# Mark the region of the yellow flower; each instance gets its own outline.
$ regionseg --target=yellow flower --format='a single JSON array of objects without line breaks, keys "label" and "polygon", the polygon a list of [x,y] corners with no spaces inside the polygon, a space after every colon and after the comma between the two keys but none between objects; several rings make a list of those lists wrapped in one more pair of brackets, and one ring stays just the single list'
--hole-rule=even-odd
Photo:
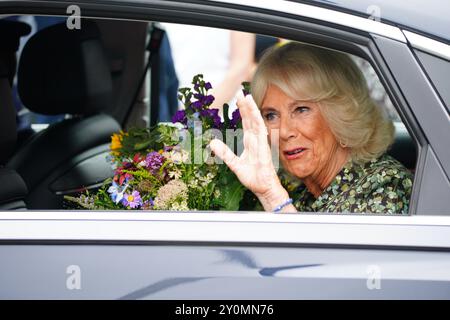
[{"label": "yellow flower", "polygon": [[121,148],[122,148],[122,132],[118,133],[120,134],[114,133],[111,137],[111,143],[110,148],[113,154],[118,155],[119,153],[117,150]]}]

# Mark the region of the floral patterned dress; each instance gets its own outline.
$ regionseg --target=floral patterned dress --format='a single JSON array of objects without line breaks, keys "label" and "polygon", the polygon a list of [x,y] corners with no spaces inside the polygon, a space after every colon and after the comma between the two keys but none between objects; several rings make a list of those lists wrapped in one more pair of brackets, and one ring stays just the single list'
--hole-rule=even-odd
[{"label": "floral patterned dress", "polygon": [[404,214],[408,214],[409,200],[411,194],[413,175],[399,162],[387,154],[364,164],[359,164],[349,160],[333,181],[322,193],[319,197],[315,198],[299,180],[290,178],[284,173],[281,177],[281,181],[288,191],[297,210],[301,212],[334,212],[367,213]]}]

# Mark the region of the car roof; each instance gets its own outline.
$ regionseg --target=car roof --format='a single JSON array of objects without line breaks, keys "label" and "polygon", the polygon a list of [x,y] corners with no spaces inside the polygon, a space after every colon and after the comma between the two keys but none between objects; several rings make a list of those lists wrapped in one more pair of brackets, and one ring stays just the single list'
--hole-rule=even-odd
[{"label": "car roof", "polygon": [[380,18],[382,22],[399,25],[407,29],[424,34],[430,35],[435,38],[439,38],[448,42],[450,39],[450,20],[448,17],[450,14],[450,1],[446,0],[410,0],[406,1],[402,0],[379,0],[375,1],[371,0],[288,0],[290,1],[316,5],[342,11],[349,12],[362,16],[367,17],[379,10]]}]

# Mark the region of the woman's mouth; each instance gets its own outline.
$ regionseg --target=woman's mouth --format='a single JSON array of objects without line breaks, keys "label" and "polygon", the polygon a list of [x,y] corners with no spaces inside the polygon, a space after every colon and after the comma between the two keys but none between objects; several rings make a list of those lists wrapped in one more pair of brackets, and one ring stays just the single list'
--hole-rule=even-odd
[{"label": "woman's mouth", "polygon": [[297,148],[289,150],[283,152],[286,158],[286,159],[290,160],[295,159],[301,156],[306,149],[301,147],[299,148]]}]

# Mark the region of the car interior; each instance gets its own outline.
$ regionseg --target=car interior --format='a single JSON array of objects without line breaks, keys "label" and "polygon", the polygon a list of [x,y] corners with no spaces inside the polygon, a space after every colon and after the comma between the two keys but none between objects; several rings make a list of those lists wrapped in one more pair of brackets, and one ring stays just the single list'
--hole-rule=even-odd
[{"label": "car interior", "polygon": [[[64,209],[63,196],[98,187],[107,178],[112,177],[113,171],[107,159],[111,137],[115,133],[133,126],[148,126],[156,122],[154,110],[158,110],[158,92],[154,82],[157,77],[157,54],[148,74],[145,66],[148,56],[147,45],[150,40],[152,23],[113,20],[82,19],[82,27],[78,30],[69,30],[65,23],[58,23],[39,30],[31,35],[21,47],[18,42],[11,48],[0,48],[0,134],[0,210],[20,209],[49,210]],[[389,153],[414,172],[417,158],[416,143],[401,122],[396,122],[396,140]],[[33,125],[18,131],[19,111],[13,100],[13,89],[14,85],[24,108],[31,114],[64,115],[62,119],[38,130]],[[0,39],[10,35],[18,41],[29,34],[32,29],[24,22],[0,20]],[[16,68],[15,54],[20,51]]]}]

